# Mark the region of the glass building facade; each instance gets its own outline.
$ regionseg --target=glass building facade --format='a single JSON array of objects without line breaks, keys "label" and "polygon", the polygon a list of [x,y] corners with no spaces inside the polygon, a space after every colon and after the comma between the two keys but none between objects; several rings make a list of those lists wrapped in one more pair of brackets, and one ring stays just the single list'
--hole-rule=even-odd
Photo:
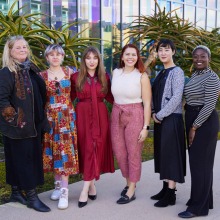
[{"label": "glass building facade", "polygon": [[[112,54],[117,46],[122,46],[127,42],[122,39],[126,38],[126,29],[133,19],[132,16],[143,15],[149,15],[154,13],[156,9],[155,0],[19,0],[16,6],[18,8],[25,6],[20,13],[30,13],[41,12],[50,16],[48,17],[42,16],[40,19],[47,25],[57,28],[67,23],[77,22],[77,25],[71,27],[73,33],[85,30],[82,34],[82,37],[97,37],[103,40],[100,48],[102,55],[107,54],[105,61],[108,72],[112,66],[112,61],[109,55]],[[178,8],[177,13],[182,19],[187,19],[191,22],[195,23],[196,26],[209,30],[216,27],[220,27],[220,0],[157,0],[161,8],[165,7],[167,12],[168,11]],[[0,9],[3,13],[7,13],[9,8],[14,2],[14,0],[0,0]]]}]

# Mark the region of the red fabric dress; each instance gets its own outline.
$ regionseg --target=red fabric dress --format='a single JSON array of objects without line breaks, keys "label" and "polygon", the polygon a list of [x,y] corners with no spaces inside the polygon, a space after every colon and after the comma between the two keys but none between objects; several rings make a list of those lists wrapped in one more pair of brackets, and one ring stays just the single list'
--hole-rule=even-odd
[{"label": "red fabric dress", "polygon": [[87,79],[81,92],[76,91],[76,86],[77,78],[79,73],[76,73],[71,76],[71,97],[72,101],[78,98],[78,102],[76,108],[76,118],[78,143],[79,159],[79,164],[80,172],[83,173],[83,177],[84,181],[90,181],[94,179],[98,180],[100,177],[100,173],[110,172],[113,173],[114,171],[114,164],[112,148],[110,130],[109,118],[107,109],[105,104],[103,101],[105,98],[108,102],[113,103],[113,97],[111,91],[110,84],[110,80],[106,73],[108,85],[108,93],[104,94],[101,90],[101,85],[98,81],[97,76],[91,77],[88,73]]}]

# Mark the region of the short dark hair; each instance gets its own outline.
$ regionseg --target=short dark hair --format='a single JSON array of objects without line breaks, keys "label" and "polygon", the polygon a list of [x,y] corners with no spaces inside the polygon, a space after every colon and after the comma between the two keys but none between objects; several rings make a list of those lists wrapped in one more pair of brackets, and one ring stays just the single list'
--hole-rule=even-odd
[{"label": "short dark hair", "polygon": [[176,48],[173,42],[174,41],[172,41],[168,39],[161,39],[158,43],[156,48],[156,52],[158,52],[159,48],[162,47],[168,47],[172,49],[172,51],[176,51]]}]

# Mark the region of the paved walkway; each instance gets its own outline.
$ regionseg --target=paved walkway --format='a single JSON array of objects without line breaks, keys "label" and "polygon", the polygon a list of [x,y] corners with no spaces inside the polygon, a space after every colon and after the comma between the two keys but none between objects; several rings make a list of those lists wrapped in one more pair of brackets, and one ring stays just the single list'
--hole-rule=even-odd
[{"label": "paved walkway", "polygon": [[[102,175],[100,180],[96,184],[98,192],[98,198],[94,201],[89,200],[88,205],[80,209],[77,205],[79,194],[82,188],[83,183],[82,182],[75,183],[70,185],[69,208],[62,211],[57,209],[57,202],[49,199],[51,191],[40,194],[39,196],[47,205],[51,207],[52,211],[48,213],[40,213],[26,207],[17,203],[10,203],[0,206],[0,219],[9,220],[73,220],[125,220],[143,219],[152,220],[169,220],[178,219],[177,214],[186,209],[185,204],[189,197],[190,189],[190,182],[189,171],[187,171],[186,184],[177,184],[177,202],[175,206],[170,206],[166,208],[156,208],[153,206],[154,202],[149,197],[159,191],[162,185],[162,182],[158,181],[158,175],[153,173],[154,167],[153,160],[143,163],[143,168],[141,181],[137,185],[136,195],[137,199],[129,204],[121,205],[116,204],[116,202],[122,189],[125,185],[120,173],[118,170],[113,174],[106,174]],[[218,142],[215,161],[214,176],[214,209],[210,211],[209,216],[205,217],[197,217],[196,220],[220,220],[220,173],[219,169],[220,165],[220,142]]]}]

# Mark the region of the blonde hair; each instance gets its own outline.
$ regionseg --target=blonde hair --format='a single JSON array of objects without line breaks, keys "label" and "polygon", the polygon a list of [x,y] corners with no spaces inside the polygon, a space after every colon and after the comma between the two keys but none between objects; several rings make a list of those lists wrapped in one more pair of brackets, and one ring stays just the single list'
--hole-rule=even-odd
[{"label": "blonde hair", "polygon": [[15,36],[10,36],[6,43],[4,47],[4,49],[2,57],[2,66],[4,67],[8,67],[11,72],[13,72],[17,73],[19,67],[18,66],[19,62],[12,57],[11,55],[11,51],[15,43],[19,40],[23,40],[25,42],[28,49],[28,54],[27,56],[29,60],[30,58],[30,49],[28,43],[24,38],[23,36],[19,35]]},{"label": "blonde hair", "polygon": [[98,77],[98,81],[101,83],[102,87],[101,91],[105,93],[107,93],[108,88],[107,87],[106,71],[105,70],[101,57],[99,50],[96,48],[91,46],[86,49],[85,50],[82,56],[80,68],[80,72],[79,73],[77,82],[76,87],[78,91],[82,91],[84,85],[86,81],[87,75],[87,68],[85,60],[88,54],[93,53],[98,59],[98,65],[96,69],[97,77]]}]

